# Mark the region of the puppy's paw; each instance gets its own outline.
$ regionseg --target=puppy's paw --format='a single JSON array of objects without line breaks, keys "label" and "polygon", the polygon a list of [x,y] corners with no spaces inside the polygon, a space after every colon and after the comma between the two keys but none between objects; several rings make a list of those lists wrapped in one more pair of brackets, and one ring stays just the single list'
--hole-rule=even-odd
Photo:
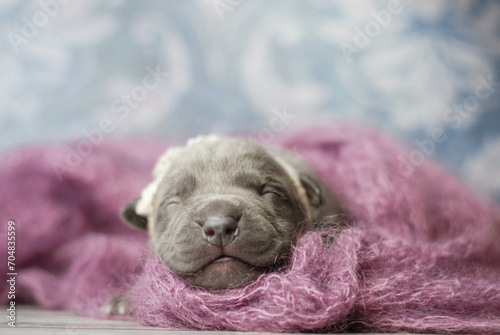
[{"label": "puppy's paw", "polygon": [[132,315],[133,311],[129,298],[125,295],[119,295],[114,297],[109,300],[101,306],[100,310],[103,314],[110,315],[114,315],[121,316]]}]

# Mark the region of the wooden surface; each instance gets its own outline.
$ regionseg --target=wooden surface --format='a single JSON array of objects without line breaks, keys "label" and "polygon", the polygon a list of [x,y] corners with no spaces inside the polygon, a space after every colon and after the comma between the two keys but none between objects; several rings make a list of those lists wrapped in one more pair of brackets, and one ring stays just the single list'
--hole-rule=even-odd
[{"label": "wooden surface", "polygon": [[[114,334],[142,334],[151,333],[155,334],[160,333],[172,335],[203,334],[241,334],[248,335],[253,334],[265,335],[266,333],[217,332],[197,331],[159,328],[147,327],[133,321],[109,320],[101,320],[75,315],[68,311],[46,310],[30,306],[18,306],[16,309],[16,327],[14,328],[7,325],[7,318],[2,317],[3,320],[0,326],[0,335],[14,334],[55,335],[70,335],[101,334],[105,335]],[[6,311],[7,306],[1,306],[1,310]]]},{"label": "wooden surface", "polygon": [[[4,335],[11,334],[75,335],[94,334],[142,334],[149,333],[188,334],[187,331],[174,330],[159,328],[147,327],[133,321],[113,320],[103,320],[74,315],[73,313],[67,311],[53,310],[44,310],[36,307],[28,306],[18,306],[16,313],[17,320],[15,328],[8,326],[6,321],[0,325],[0,334]],[[6,306],[1,309],[6,310]]]}]

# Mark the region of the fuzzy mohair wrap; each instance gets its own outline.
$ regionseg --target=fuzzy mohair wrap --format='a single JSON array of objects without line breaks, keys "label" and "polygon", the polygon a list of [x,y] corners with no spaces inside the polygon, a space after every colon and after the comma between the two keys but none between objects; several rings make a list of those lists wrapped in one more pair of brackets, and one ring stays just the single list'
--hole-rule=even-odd
[{"label": "fuzzy mohair wrap", "polygon": [[[158,140],[106,140],[85,157],[75,156],[76,145],[40,145],[16,149],[3,154],[0,163],[0,192],[1,272],[7,274],[7,221],[15,221],[16,237],[16,303],[32,303],[48,308],[70,309],[78,313],[100,317],[99,306],[114,295],[130,289],[135,311],[134,318],[153,326],[214,330],[293,332],[306,331],[413,332],[500,334],[500,224],[498,207],[474,194],[452,175],[427,159],[414,165],[408,164],[410,152],[379,131],[353,124],[336,124],[309,128],[278,136],[274,142],[303,156],[335,191],[353,218],[354,226],[340,231],[310,232],[298,240],[288,265],[280,271],[263,275],[244,288],[214,291],[194,287],[171,272],[148,248],[146,234],[124,225],[118,217],[119,208],[138,195],[151,180],[151,170],[156,160],[168,145]],[[0,303],[6,304],[8,288],[4,279],[0,285]]]}]

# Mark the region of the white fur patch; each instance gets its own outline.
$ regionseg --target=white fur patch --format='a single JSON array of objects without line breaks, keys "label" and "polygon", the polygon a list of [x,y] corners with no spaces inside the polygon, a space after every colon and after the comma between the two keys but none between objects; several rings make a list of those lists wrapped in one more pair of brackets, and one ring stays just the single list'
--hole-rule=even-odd
[{"label": "white fur patch", "polygon": [[292,181],[298,194],[300,201],[304,207],[305,212],[307,220],[311,220],[311,209],[309,201],[307,195],[307,193],[300,180],[299,176],[294,168],[286,162],[281,159],[277,157],[273,157],[282,167]]}]

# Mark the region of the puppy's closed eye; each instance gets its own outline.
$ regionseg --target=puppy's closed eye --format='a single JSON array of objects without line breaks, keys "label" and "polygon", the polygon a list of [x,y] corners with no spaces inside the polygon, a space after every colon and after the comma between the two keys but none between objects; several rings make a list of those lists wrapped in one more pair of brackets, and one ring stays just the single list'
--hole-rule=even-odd
[{"label": "puppy's closed eye", "polygon": [[285,198],[285,197],[280,191],[273,187],[267,184],[263,184],[260,188],[259,191],[259,195],[261,196],[265,196],[269,197],[276,196],[281,198]]},{"label": "puppy's closed eye", "polygon": [[164,216],[171,216],[178,208],[181,204],[181,199],[177,197],[170,197],[172,198],[167,198],[162,201],[158,207],[162,210],[158,211]]},{"label": "puppy's closed eye", "polygon": [[164,208],[169,209],[173,209],[177,208],[177,207],[180,203],[180,199],[178,198],[170,198],[172,199],[168,199],[166,203],[164,204]]}]

